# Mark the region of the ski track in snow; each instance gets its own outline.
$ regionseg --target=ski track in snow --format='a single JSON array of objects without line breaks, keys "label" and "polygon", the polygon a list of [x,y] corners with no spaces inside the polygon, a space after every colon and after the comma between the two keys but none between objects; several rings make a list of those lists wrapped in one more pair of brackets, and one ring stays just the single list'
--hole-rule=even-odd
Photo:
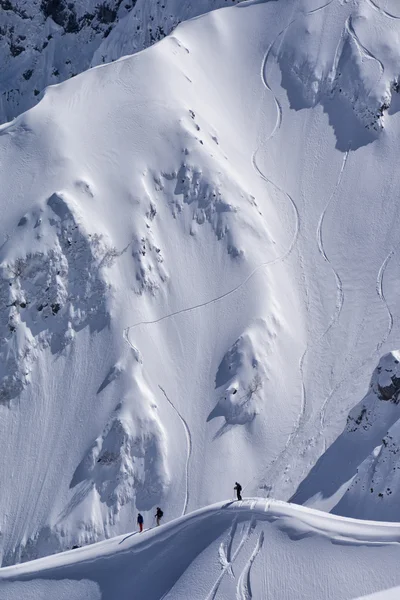
[{"label": "ski track in snow", "polygon": [[[348,149],[344,156],[341,169],[339,175],[336,185],[320,218],[317,230],[317,242],[319,251],[323,258],[329,265],[335,277],[337,288],[337,298],[335,311],[328,326],[320,338],[320,342],[325,338],[334,325],[338,323],[344,302],[344,294],[342,281],[338,273],[330,261],[326,253],[323,242],[322,229],[326,214],[339,188],[347,161],[349,155],[350,149]],[[323,403],[320,412],[320,432],[322,430],[325,411],[333,392],[331,392]]]},{"label": "ski track in snow", "polygon": [[254,549],[239,578],[237,589],[237,600],[251,600],[253,596],[251,588],[251,578],[250,578],[252,566],[262,547],[264,542],[264,533],[265,532],[261,531],[258,540]]},{"label": "ski track in snow", "polygon": [[371,5],[375,10],[386,17],[390,19],[396,20],[400,20],[400,15],[395,15],[383,9],[373,0],[367,0],[367,3]]},{"label": "ski track in snow", "polygon": [[[389,306],[384,295],[383,286],[383,278],[387,265],[394,253],[393,249],[385,258],[378,272],[376,283],[376,291],[380,299],[383,303],[388,314],[389,322],[387,333],[377,345],[374,351],[373,356],[377,355],[387,340],[393,328],[393,316]],[[340,387],[351,377],[358,371],[365,366],[372,357],[367,357],[358,367],[346,375],[336,384],[322,404],[320,415],[320,434],[323,434],[326,424],[327,411],[332,399]],[[356,45],[360,52],[360,54],[364,54],[367,58],[376,61],[379,66],[380,74],[378,81],[381,79],[384,73],[384,66],[381,60],[379,59],[364,46],[360,40],[354,28],[351,15],[345,23],[345,29]],[[322,251],[325,260],[327,260],[322,244],[321,228],[319,226],[319,246]],[[378,6],[373,4],[372,0],[367,0],[373,5],[375,9],[380,10]],[[334,271],[336,277],[338,282],[340,281],[338,274]],[[326,439],[324,439],[324,452],[326,449]],[[330,323],[327,333],[334,323]],[[344,300],[344,296],[342,296],[342,305]],[[371,87],[368,97],[372,89]]]},{"label": "ski track in snow", "polygon": [[185,468],[185,497],[184,504],[182,512],[182,516],[186,514],[187,509],[189,501],[189,488],[190,460],[192,452],[192,439],[191,432],[189,426],[187,422],[183,416],[177,408],[169,398],[166,392],[162,386],[158,385],[159,388],[163,394],[170,405],[178,416],[183,426],[185,433],[187,444],[187,452]]},{"label": "ski track in snow", "polygon": [[219,550],[219,557],[221,566],[223,569],[227,568],[229,574],[234,577],[232,566],[232,548],[238,522],[237,517],[235,517],[232,524],[231,528],[229,532],[228,538],[225,542],[221,543]]},{"label": "ski track in snow", "polygon": [[376,57],[360,40],[354,28],[352,21],[352,15],[350,15],[346,21],[345,27],[349,34],[355,42],[357,46],[361,51],[367,58],[374,60],[379,64],[381,75],[384,73],[384,66],[381,60]]},{"label": "ski track in snow", "polygon": [[[393,314],[387,301],[385,296],[383,283],[386,270],[391,259],[397,250],[398,245],[388,253],[379,269],[376,282],[376,291],[380,299],[383,303],[388,314],[388,328],[386,333],[382,339],[378,342],[372,355],[365,358],[363,362],[339,381],[335,387],[334,387],[321,408],[320,423],[321,435],[326,427],[327,412],[328,406],[336,393],[341,387],[351,377],[360,370],[375,356],[379,355],[382,348],[388,339],[392,331],[394,323],[394,319]],[[327,446],[325,438],[324,443],[324,451],[326,451]]]},{"label": "ski track in snow", "polygon": [[343,307],[344,299],[344,294],[342,281],[337,271],[333,266],[327,255],[324,245],[322,233],[323,226],[327,212],[328,212],[340,186],[343,175],[349,155],[350,149],[348,149],[344,155],[338,178],[334,188],[320,217],[316,233],[318,250],[324,261],[328,263],[334,275],[337,290],[336,297],[336,305],[335,310],[327,327],[317,343],[320,343],[326,336],[332,328],[338,321]]},{"label": "ski track in snow", "polygon": [[[280,31],[268,48],[263,60],[261,70],[261,78],[265,88],[273,94],[277,112],[277,118],[273,129],[271,133],[258,147],[253,154],[252,159],[253,166],[262,179],[268,183],[272,184],[275,188],[287,196],[296,212],[297,218],[297,226],[296,235],[289,252],[291,252],[299,236],[301,220],[298,208],[291,196],[272,181],[261,171],[256,162],[256,156],[263,146],[273,138],[281,126],[283,116],[281,104],[272,89],[269,83],[266,75],[268,60],[273,48],[280,37],[283,36],[293,23],[301,16],[306,16],[314,14],[328,7],[335,0],[330,0],[320,6],[305,13],[302,13],[291,20],[285,28]],[[301,380],[301,406],[299,416],[295,425],[288,437],[284,447],[277,457],[271,462],[268,471],[271,480],[271,469],[277,470],[291,445],[298,435],[300,431],[305,418],[307,401],[305,384],[304,383],[304,362],[310,346],[307,345],[299,361],[299,369]],[[345,155],[338,181],[326,207],[325,212],[339,185],[347,158],[349,151],[347,151]],[[244,491],[258,476],[254,476],[243,488]],[[343,294],[340,277],[338,280],[342,294]],[[340,305],[338,313],[340,315],[341,307]],[[329,261],[325,254],[325,260]],[[343,303],[343,299],[341,299],[341,306]]]},{"label": "ski track in snow", "polygon": [[[282,255],[268,261],[262,263],[254,268],[246,278],[235,287],[220,295],[198,304],[189,306],[165,315],[154,320],[141,321],[125,328],[123,336],[130,346],[133,347],[129,339],[129,334],[131,330],[141,326],[145,326],[157,324],[163,321],[176,316],[194,311],[220,301],[236,293],[248,283],[258,271],[268,266],[271,266],[286,259],[291,253],[298,237],[299,227],[299,215],[298,210],[291,197],[272,182],[266,178],[268,182],[275,186],[275,188],[285,194],[291,200],[296,217],[296,227],[294,235],[290,245]],[[262,173],[259,174],[263,177]]]},{"label": "ski track in snow", "polygon": [[[124,337],[130,346],[129,335],[129,331],[140,326],[156,324],[175,316],[196,310],[222,300],[238,291],[247,284],[252,277],[261,269],[267,266],[271,266],[276,263],[285,260],[291,253],[295,245],[298,238],[300,227],[300,217],[298,209],[292,197],[270,179],[262,173],[256,162],[256,155],[265,144],[274,136],[281,126],[282,118],[282,108],[280,102],[273,92],[266,78],[266,65],[271,52],[276,42],[299,17],[304,16],[304,12],[300,15],[290,21],[288,25],[277,35],[275,39],[270,45],[263,59],[261,69],[261,78],[264,85],[274,96],[277,112],[277,118],[273,129],[271,133],[257,148],[251,158],[253,166],[261,178],[287,197],[292,206],[296,221],[294,236],[287,250],[281,255],[269,261],[264,262],[254,268],[248,276],[243,281],[233,288],[220,295],[198,304],[187,307],[181,309],[165,315],[155,320],[141,321],[125,328],[124,333]],[[335,0],[331,0],[305,14],[309,15],[314,14],[330,5]]]},{"label": "ski track in snow", "polygon": [[393,328],[394,320],[393,314],[387,301],[384,292],[383,281],[386,270],[387,267],[396,250],[394,249],[389,252],[389,253],[384,260],[379,270],[377,278],[376,286],[376,290],[379,297],[384,304],[387,310],[389,323],[387,332],[383,339],[377,344],[376,351],[378,354],[381,349],[383,345],[387,340]]},{"label": "ski track in snow", "polygon": [[228,542],[226,556],[228,564],[232,562],[232,551],[233,543],[235,535],[237,528],[237,518],[235,518],[231,528]]},{"label": "ski track in snow", "polygon": [[356,45],[360,53],[365,55],[368,59],[373,60],[377,62],[379,66],[380,74],[378,79],[376,83],[372,85],[366,97],[368,98],[374,88],[379,82],[382,78],[384,74],[384,66],[383,62],[379,59],[367,48],[363,45],[358,36],[354,28],[352,21],[352,15],[350,15],[346,21],[345,25],[345,29]]},{"label": "ski track in snow", "polygon": [[[215,600],[218,591],[222,581],[227,572],[233,572],[232,566],[235,561],[239,555],[243,547],[250,537],[255,527],[256,522],[254,518],[250,522],[249,526],[243,535],[236,550],[233,555],[232,559],[229,561],[227,563],[222,570],[217,580],[209,593],[206,598],[206,600]],[[231,529],[230,534],[229,545],[231,549],[236,531],[235,521]]]},{"label": "ski track in snow", "polygon": [[[329,6],[335,0],[330,0],[322,5],[306,13],[302,13],[291,20],[285,28],[280,31],[268,48],[262,62],[261,71],[261,78],[265,88],[273,94],[277,112],[276,122],[270,135],[257,147],[252,156],[252,165],[261,178],[287,197],[292,207],[295,218],[295,229],[293,237],[289,246],[283,254],[271,260],[262,263],[254,268],[251,272],[243,281],[233,288],[218,296],[201,303],[178,310],[153,320],[141,321],[129,326],[124,329],[123,336],[128,345],[136,351],[130,340],[130,331],[140,326],[147,326],[157,324],[167,319],[197,310],[220,301],[232,295],[244,287],[259,270],[285,260],[292,252],[298,239],[300,230],[300,214],[297,206],[290,194],[281,188],[265,175],[257,165],[256,156],[262,147],[275,136],[276,132],[280,129],[282,121],[282,109],[281,104],[269,85],[266,75],[266,69],[269,57],[273,48],[278,40],[300,16],[312,15]],[[279,462],[299,430],[305,413],[305,390],[303,382],[302,405],[298,421],[288,438],[284,448],[278,457],[271,463],[270,468]],[[185,426],[186,435],[191,433],[185,420],[182,420]],[[167,397],[167,399],[181,419],[183,418]],[[299,367],[301,370],[304,359],[302,356]],[[187,509],[187,501],[183,510]],[[248,486],[250,482],[242,489]]]}]

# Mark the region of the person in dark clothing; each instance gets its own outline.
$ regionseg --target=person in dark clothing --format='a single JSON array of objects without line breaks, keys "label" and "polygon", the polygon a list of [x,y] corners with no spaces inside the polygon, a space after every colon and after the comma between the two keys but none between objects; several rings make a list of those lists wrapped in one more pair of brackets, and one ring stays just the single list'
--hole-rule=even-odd
[{"label": "person in dark clothing", "polygon": [[137,518],[137,523],[139,527],[139,531],[142,532],[143,530],[143,525],[144,521],[143,517],[139,512]]},{"label": "person in dark clothing", "polygon": [[160,525],[160,521],[163,516],[163,512],[160,507],[157,507],[155,518],[156,518],[156,523],[158,527]]},{"label": "person in dark clothing", "polygon": [[242,500],[241,491],[242,491],[242,487],[239,482],[235,482],[235,485],[234,489],[236,492],[237,496],[237,500]]}]

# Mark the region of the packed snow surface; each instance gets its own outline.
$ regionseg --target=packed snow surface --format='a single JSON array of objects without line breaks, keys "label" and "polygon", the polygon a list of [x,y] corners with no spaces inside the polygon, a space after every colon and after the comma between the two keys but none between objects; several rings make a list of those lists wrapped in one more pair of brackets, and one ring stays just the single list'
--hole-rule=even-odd
[{"label": "packed snow surface", "polygon": [[0,591],[2,600],[53,598],[60,600],[130,600],[135,599],[206,600],[250,600],[254,598],[273,598],[277,600],[354,600],[369,593],[383,591],[373,599],[389,600],[395,597],[393,588],[400,585],[400,575],[398,567],[400,548],[400,525],[392,523],[378,523],[338,517],[311,509],[276,501],[255,498],[237,502],[230,501],[213,505],[141,534],[133,533],[79,549],[0,570]]},{"label": "packed snow surface", "polygon": [[[145,51],[87,71],[65,83],[49,87],[37,106],[0,128],[1,204],[0,243],[0,424],[1,454],[0,545],[2,565],[11,565],[132,531],[139,509],[149,521],[160,504],[171,519],[224,498],[237,479],[249,494],[296,500],[352,516],[374,516],[359,493],[378,445],[398,419],[397,393],[391,394],[387,410],[375,392],[366,401],[371,434],[352,432],[362,440],[362,453],[348,455],[355,444],[333,444],[345,430],[348,413],[358,422],[357,409],[380,357],[398,347],[399,330],[398,189],[400,19],[394,3],[294,0],[275,2],[252,1],[215,11],[179,25],[172,34]],[[380,586],[398,547],[368,548],[358,548]],[[329,475],[315,464],[333,448],[339,450]],[[352,597],[374,591],[361,571]],[[256,553],[246,569],[259,569],[256,554],[266,547],[267,534],[252,550]],[[236,594],[248,600],[246,570]],[[378,383],[389,390],[394,380],[382,374]],[[384,504],[396,494],[373,497]],[[115,45],[123,52],[122,32]],[[391,376],[397,373],[389,353]]]}]

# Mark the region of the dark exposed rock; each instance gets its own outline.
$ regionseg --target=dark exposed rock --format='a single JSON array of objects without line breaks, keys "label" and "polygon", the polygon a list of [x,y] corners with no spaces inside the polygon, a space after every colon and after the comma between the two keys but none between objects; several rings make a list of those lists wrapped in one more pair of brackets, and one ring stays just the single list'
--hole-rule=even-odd
[{"label": "dark exposed rock", "polygon": [[21,54],[25,49],[26,48],[22,46],[17,43],[14,43],[12,40],[9,45],[10,50],[10,54],[14,57],[15,57]]},{"label": "dark exposed rock", "polygon": [[65,16],[66,8],[65,4],[63,0],[42,0],[41,5],[41,9],[46,19],[47,18],[51,18],[58,26],[63,26],[65,22]]},{"label": "dark exposed rock", "polygon": [[400,379],[394,375],[391,378],[392,384],[386,386],[382,386],[378,384],[378,389],[381,399],[386,401],[390,401],[398,405],[399,400],[400,390]]},{"label": "dark exposed rock", "polygon": [[117,14],[117,10],[115,9],[110,8],[107,4],[103,4],[98,7],[97,13],[97,17],[98,19],[101,23],[108,24],[112,23],[116,20]]}]

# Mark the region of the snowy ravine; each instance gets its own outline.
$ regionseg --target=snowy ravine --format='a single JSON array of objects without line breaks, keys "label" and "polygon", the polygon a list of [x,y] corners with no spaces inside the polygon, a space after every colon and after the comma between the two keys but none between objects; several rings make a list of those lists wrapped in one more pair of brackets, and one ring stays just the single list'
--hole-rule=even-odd
[{"label": "snowy ravine", "polygon": [[167,35],[181,21],[223,6],[235,4],[238,0],[130,0],[38,0],[0,0],[0,62],[2,66],[0,97],[0,123],[10,120],[36,104],[42,97],[46,86],[53,85],[72,77],[85,70],[92,64],[101,64],[144,49]]},{"label": "snowy ravine", "polygon": [[[313,477],[311,470],[343,431],[349,411],[360,402],[379,358],[395,347],[399,336],[398,141],[400,133],[398,83],[400,21],[387,1],[382,11],[376,3],[308,0],[277,2],[250,1],[214,11],[179,25],[172,34],[144,51],[88,71],[48,90],[38,105],[0,128],[1,205],[0,242],[0,438],[3,442],[0,463],[0,545],[3,566],[96,542],[132,530],[139,509],[150,523],[159,504],[171,520],[227,496],[238,479],[247,495],[267,495],[287,500]],[[332,507],[346,490],[334,488],[324,495],[325,474],[317,475],[303,500],[325,495]],[[109,36],[111,56],[133,49],[125,45],[121,19]],[[371,445],[359,461],[353,456],[354,472],[375,448]],[[246,599],[246,570],[238,591]],[[336,464],[344,463],[348,449],[345,444]],[[384,438],[392,422],[376,434]],[[266,544],[258,537],[257,553]]]}]

